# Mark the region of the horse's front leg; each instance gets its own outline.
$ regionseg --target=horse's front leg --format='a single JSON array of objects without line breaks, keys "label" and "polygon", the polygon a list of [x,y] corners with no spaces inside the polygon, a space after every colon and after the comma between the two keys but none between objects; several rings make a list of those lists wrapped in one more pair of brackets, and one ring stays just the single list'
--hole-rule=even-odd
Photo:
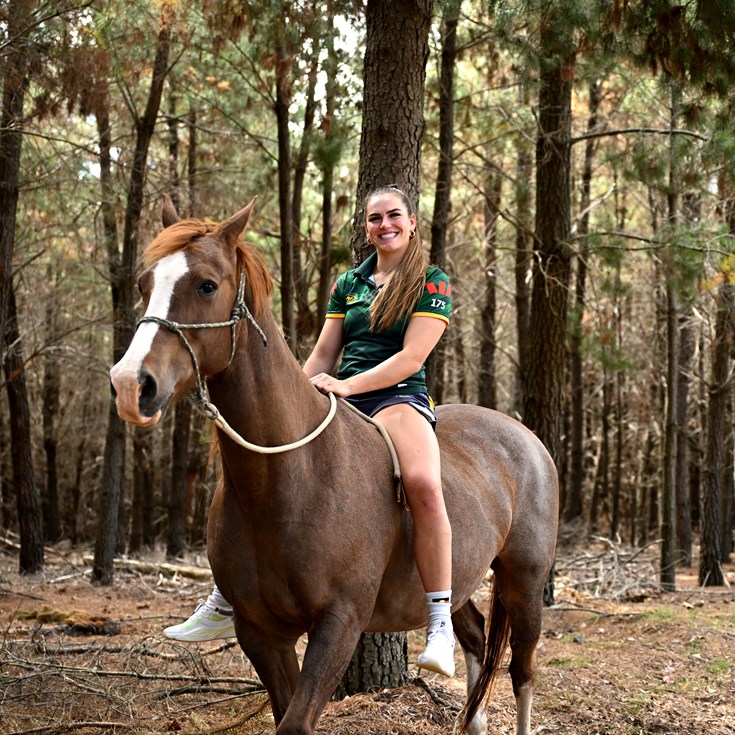
[{"label": "horse's front leg", "polygon": [[238,640],[243,651],[255,669],[269,696],[276,726],[280,723],[288,708],[298,684],[300,672],[295,647],[296,641],[268,639],[258,632],[253,630],[246,624],[238,625],[236,620],[236,629]]},{"label": "horse's front leg", "polygon": [[318,720],[324,708],[337,687],[349,663],[366,620],[360,620],[354,612],[340,610],[325,612],[320,620],[309,633],[309,639],[303,662],[298,686],[285,715],[276,730],[276,735],[313,735]]}]

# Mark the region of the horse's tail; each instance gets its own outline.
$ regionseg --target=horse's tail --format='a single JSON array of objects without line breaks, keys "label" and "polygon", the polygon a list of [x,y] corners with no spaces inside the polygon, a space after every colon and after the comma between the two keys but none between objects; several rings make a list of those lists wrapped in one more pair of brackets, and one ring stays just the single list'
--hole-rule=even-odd
[{"label": "horse's tail", "polygon": [[486,698],[490,696],[498,672],[500,668],[510,635],[510,625],[505,608],[501,600],[498,590],[497,580],[495,578],[491,598],[489,615],[486,627],[485,650],[480,674],[472,690],[468,695],[467,701],[462,715],[461,726],[459,732],[464,733],[480,707],[484,705]]}]

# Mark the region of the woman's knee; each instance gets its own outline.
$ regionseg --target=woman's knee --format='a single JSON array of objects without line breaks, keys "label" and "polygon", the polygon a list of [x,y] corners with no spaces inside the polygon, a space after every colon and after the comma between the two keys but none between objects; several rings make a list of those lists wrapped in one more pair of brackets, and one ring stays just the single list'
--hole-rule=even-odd
[{"label": "woman's knee", "polygon": [[441,485],[436,477],[420,472],[403,475],[403,482],[409,504],[413,512],[434,517],[444,517],[446,513]]}]

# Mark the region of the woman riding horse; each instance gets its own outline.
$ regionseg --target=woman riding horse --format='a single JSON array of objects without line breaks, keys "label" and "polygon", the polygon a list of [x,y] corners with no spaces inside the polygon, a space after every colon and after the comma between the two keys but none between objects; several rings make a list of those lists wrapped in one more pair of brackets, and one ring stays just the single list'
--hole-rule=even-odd
[{"label": "woman riding horse", "polygon": [[[413,516],[415,559],[426,595],[429,617],[426,648],[416,661],[420,667],[449,676],[454,675],[454,639],[451,618],[451,530],[441,489],[439,448],[434,429],[436,417],[426,384],[424,363],[444,332],[451,312],[451,287],[444,271],[427,265],[418,230],[416,212],[408,196],[396,186],[385,186],[372,191],[365,199],[365,230],[368,241],[376,250],[361,266],[342,275],[333,288],[324,325],[314,349],[303,368],[311,383],[323,393],[332,393],[345,399],[386,427],[398,453],[405,492]],[[164,629],[166,637],[184,641],[200,641],[235,636],[231,608],[216,586],[207,601],[201,601],[193,615],[184,623]],[[341,353],[343,357],[337,379],[331,373]]]}]

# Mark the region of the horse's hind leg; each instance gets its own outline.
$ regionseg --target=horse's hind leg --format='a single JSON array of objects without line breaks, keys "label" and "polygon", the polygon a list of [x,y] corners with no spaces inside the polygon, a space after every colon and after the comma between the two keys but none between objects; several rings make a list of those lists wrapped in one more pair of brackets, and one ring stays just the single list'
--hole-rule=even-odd
[{"label": "horse's hind leg", "polygon": [[[485,618],[472,601],[468,600],[464,605],[452,613],[452,621],[455,634],[463,650],[466,667],[466,681],[467,695],[469,696],[477,683],[481,673],[485,644]],[[487,735],[487,716],[484,706],[479,708],[465,730],[466,735]]]},{"label": "horse's hind leg", "polygon": [[497,559],[493,567],[500,597],[506,610],[511,632],[510,636],[511,658],[509,668],[517,709],[517,735],[531,735],[531,711],[537,664],[536,648],[541,634],[543,609],[543,589],[547,573],[537,568],[532,569],[506,564]]}]

